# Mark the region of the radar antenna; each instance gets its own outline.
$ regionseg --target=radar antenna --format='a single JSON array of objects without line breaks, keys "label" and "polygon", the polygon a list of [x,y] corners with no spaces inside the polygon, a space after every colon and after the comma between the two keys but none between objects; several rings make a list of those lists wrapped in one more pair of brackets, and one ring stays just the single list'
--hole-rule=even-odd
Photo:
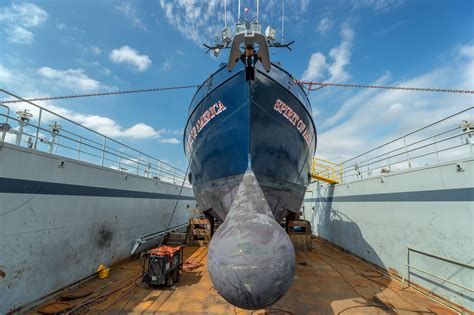
[{"label": "radar antenna", "polygon": [[[232,37],[232,33],[229,27],[227,27],[227,7],[226,0],[224,0],[224,28],[214,45],[203,44],[206,49],[206,53],[212,51],[216,58],[223,49],[230,49],[229,57],[227,67],[228,71],[232,71],[239,60],[245,65],[247,80],[254,80],[254,66],[259,60],[266,72],[270,72],[271,66],[269,52],[269,48],[286,48],[292,50],[291,45],[295,42],[292,41],[287,44],[283,43],[284,37],[283,33],[284,23],[284,0],[282,10],[282,38],[280,43],[276,39],[276,30],[270,26],[266,27],[265,34],[262,34],[262,28],[259,22],[259,0],[256,1],[256,16],[249,20],[242,18],[240,12],[242,1],[238,0],[238,15],[235,31],[236,35]],[[247,7],[244,12],[249,12]]]}]

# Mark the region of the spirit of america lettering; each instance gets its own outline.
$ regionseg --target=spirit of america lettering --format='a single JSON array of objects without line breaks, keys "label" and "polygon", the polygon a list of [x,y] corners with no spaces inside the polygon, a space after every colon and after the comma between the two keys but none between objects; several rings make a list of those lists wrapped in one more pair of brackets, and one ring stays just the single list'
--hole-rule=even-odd
[{"label": "spirit of america lettering", "polygon": [[215,117],[222,113],[227,108],[221,103],[223,102],[219,101],[215,103],[205,111],[197,121],[193,127],[188,138],[188,147],[191,148],[193,143],[197,136],[207,123]]},{"label": "spirit of america lettering", "polygon": [[277,99],[273,109],[282,114],[286,119],[292,123],[303,137],[308,145],[310,147],[313,140],[311,136],[310,130],[291,107],[279,99]]}]

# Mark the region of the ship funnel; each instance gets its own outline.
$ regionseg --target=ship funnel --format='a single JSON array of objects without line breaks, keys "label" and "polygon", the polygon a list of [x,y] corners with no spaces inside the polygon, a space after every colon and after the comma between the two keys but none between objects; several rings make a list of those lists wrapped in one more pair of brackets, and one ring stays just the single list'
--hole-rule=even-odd
[{"label": "ship funnel", "polygon": [[221,296],[230,303],[243,309],[258,309],[267,307],[278,301],[287,291],[295,274],[295,254],[293,246],[286,232],[275,220],[253,171],[246,171],[233,202],[224,222],[215,233],[209,245],[208,268],[214,286]]}]

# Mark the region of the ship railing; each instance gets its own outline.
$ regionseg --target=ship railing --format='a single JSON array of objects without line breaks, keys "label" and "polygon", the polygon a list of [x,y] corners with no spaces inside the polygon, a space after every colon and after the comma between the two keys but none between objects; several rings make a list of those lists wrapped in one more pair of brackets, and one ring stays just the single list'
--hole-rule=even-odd
[{"label": "ship railing", "polygon": [[10,108],[8,106],[1,104],[0,103],[0,108],[2,108],[5,112],[4,111],[5,117],[4,116],[5,120],[4,123],[8,123],[8,117],[10,114]]},{"label": "ship railing", "polygon": [[[462,262],[446,257],[429,253],[413,248],[407,247],[407,254],[405,260],[405,267],[402,279],[402,285],[403,287],[406,281],[409,287],[411,283],[411,275],[415,273],[417,271],[442,281],[446,283],[449,283],[457,287],[470,292],[474,292],[474,288],[466,286],[452,280],[453,276],[454,276],[463,270],[467,270],[472,272],[474,270],[474,266],[470,264]],[[460,267],[461,269],[457,271],[453,275],[449,276],[441,276],[433,273],[418,266],[413,265],[412,261],[414,260],[411,253],[417,254],[418,258],[423,257],[436,260],[447,263],[454,266]],[[416,270],[414,272],[410,269]]]},{"label": "ship railing", "polygon": [[431,165],[472,156],[474,155],[474,107],[470,107],[418,129],[374,148],[345,161],[339,164],[342,168],[342,182],[347,182],[384,174],[396,172],[406,169]]},{"label": "ship railing", "polygon": [[311,175],[313,179],[320,180],[332,184],[336,184],[341,182],[342,172],[342,165],[329,161],[319,158],[314,158],[312,163],[311,170]]},{"label": "ship railing", "polygon": [[[16,99],[23,101],[21,108],[17,105],[11,108],[4,104],[0,104],[0,108],[5,110],[0,112],[0,126],[8,126],[0,129],[0,141],[14,144],[34,150],[41,151],[89,163],[114,169],[125,173],[129,173],[171,183],[189,185],[185,179],[186,175],[184,171],[164,161],[159,160],[139,150],[133,148],[112,138],[41,106],[23,99],[4,90],[0,90]],[[33,116],[28,119],[23,119],[18,115],[13,117],[12,108],[21,109],[26,108]]]}]

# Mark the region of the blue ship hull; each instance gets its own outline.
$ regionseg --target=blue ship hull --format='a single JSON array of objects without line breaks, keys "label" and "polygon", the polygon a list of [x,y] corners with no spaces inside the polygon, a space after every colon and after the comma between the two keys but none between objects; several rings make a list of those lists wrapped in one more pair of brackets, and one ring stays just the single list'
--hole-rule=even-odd
[{"label": "blue ship hull", "polygon": [[316,145],[316,131],[311,114],[311,107],[302,87],[294,82],[291,76],[277,65],[273,65],[269,74],[259,66],[255,67],[255,80],[246,80],[245,70],[243,66],[236,66],[231,73],[224,66],[215,72],[198,90],[191,104],[184,135],[185,151],[190,164],[190,178],[200,209],[206,211],[219,220],[223,222],[234,199],[238,188],[246,171],[251,170],[255,175],[276,221],[281,221],[289,212],[298,213],[301,206],[306,188],[310,181],[310,168]]}]

